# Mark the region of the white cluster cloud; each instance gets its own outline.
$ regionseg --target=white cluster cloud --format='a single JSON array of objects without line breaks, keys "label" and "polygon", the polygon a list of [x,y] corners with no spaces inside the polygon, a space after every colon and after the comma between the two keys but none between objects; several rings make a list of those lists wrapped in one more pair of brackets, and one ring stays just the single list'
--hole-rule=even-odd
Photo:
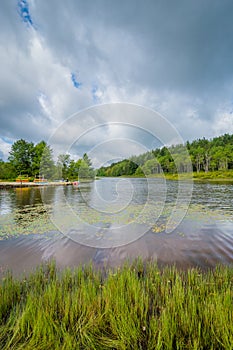
[{"label": "white cluster cloud", "polygon": [[1,139],[0,137],[0,159],[5,157],[4,156],[4,155],[9,154],[9,153],[11,149],[11,143],[7,142],[9,141],[5,139]]},{"label": "white cluster cloud", "polygon": [[225,133],[233,133],[233,116],[232,112],[219,112],[221,113],[217,113],[216,118],[214,125],[214,129],[216,134],[217,135]]},{"label": "white cluster cloud", "polygon": [[[138,0],[110,2],[106,0],[68,0],[66,4],[53,0],[49,1],[31,0],[9,0],[2,3],[0,17],[0,65],[1,69],[0,92],[0,121],[1,125],[0,142],[0,157],[7,158],[10,143],[20,138],[35,142],[42,140],[47,141],[63,121],[76,112],[96,104],[119,102],[133,103],[154,109],[165,116],[177,129],[184,140],[200,137],[212,137],[233,130],[232,97],[233,74],[232,70],[233,52],[233,31],[232,22],[233,4],[227,0],[220,3],[208,0],[204,3],[200,0],[191,3],[184,0],[175,3],[157,2],[149,0],[144,3]],[[103,140],[103,133],[107,133],[109,139],[125,138],[137,140],[140,144],[144,136],[136,131],[121,127],[117,128],[108,127],[87,135],[76,151],[80,154]],[[60,150],[65,144],[64,139],[66,135],[65,129],[59,136]],[[116,156],[111,146],[108,151],[110,158]],[[108,122],[108,118],[98,116],[100,123]],[[124,146],[121,153],[127,156],[124,151]]]}]

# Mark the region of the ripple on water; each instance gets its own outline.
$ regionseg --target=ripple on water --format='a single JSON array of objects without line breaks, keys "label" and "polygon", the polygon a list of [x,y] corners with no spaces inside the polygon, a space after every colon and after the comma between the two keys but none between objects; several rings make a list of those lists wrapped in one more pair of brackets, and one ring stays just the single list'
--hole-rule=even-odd
[{"label": "ripple on water", "polygon": [[[166,204],[163,208],[159,191],[155,191],[155,199],[152,192],[146,211],[142,211],[148,194],[145,188],[145,181],[134,179],[133,184],[137,191],[130,203],[120,211],[116,202],[115,187],[115,182],[107,179],[102,183],[103,191],[109,187],[114,193],[106,199],[113,198],[115,202],[111,206],[108,199],[102,212],[95,210],[98,202],[92,187],[85,186],[85,196],[71,188],[65,188],[65,194],[70,204],[83,222],[88,222],[96,227],[95,236],[88,237],[88,233],[81,225],[75,226],[68,213],[58,211],[65,231],[69,236],[62,235],[50,220],[50,216],[59,201],[62,188],[52,188],[48,190],[46,202],[42,203],[38,189],[30,189],[26,191],[4,191],[0,193],[0,207],[1,211],[0,220],[0,270],[3,271],[7,268],[11,268],[16,273],[29,270],[45,260],[55,258],[59,267],[74,266],[92,261],[97,267],[106,264],[110,266],[116,266],[120,264],[126,259],[132,260],[140,255],[144,259],[155,259],[160,266],[173,263],[182,268],[186,268],[190,266],[198,266],[202,268],[212,267],[219,263],[233,264],[233,217],[232,204],[233,186],[221,185],[194,184],[194,195],[188,211],[182,223],[170,234],[165,233],[167,219],[173,208],[175,195],[173,196],[176,187],[168,181],[168,192]],[[121,224],[133,223],[135,232],[143,224],[146,228],[146,234],[132,242],[118,247],[105,248],[101,243],[106,236],[111,240],[111,227],[117,227],[119,238],[122,233]],[[87,247],[89,238],[98,242],[98,248]],[[75,242],[76,234],[83,236],[82,244]],[[106,211],[109,205],[111,210],[109,215]],[[95,204],[95,206],[88,206],[88,201]],[[156,186],[157,182],[152,179],[152,185]],[[14,238],[15,233],[19,236]]]}]

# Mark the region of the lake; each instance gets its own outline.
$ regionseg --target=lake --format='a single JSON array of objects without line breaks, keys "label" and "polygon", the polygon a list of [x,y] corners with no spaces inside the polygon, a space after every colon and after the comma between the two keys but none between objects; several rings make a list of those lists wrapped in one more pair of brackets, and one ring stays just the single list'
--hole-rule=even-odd
[{"label": "lake", "polygon": [[59,268],[92,262],[96,267],[110,266],[114,267],[123,263],[126,259],[130,261],[140,256],[145,260],[150,259],[156,260],[159,266],[171,265],[175,264],[178,268],[198,267],[205,269],[213,267],[220,263],[229,265],[233,263],[233,184],[196,183],[169,181],[161,179],[144,179],[104,178],[90,183],[83,183],[77,188],[70,186],[7,189],[0,191],[0,275],[4,274],[7,269],[11,269],[15,275],[32,269],[42,262],[55,258]]}]

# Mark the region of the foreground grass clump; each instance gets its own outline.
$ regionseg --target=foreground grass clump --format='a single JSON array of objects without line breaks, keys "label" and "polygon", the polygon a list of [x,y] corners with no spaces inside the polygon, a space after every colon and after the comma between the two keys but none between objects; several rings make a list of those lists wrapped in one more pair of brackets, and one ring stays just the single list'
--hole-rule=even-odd
[{"label": "foreground grass clump", "polygon": [[132,264],[127,264],[121,268],[102,272],[94,270],[91,266],[58,272],[54,263],[42,266],[33,274],[21,280],[16,280],[9,274],[4,278],[0,286],[0,349],[125,349],[232,349],[233,339],[233,268],[227,267],[218,267],[214,270],[204,273],[194,269],[185,272],[179,271],[174,268],[158,269],[155,263],[149,263],[145,265],[138,261]]}]

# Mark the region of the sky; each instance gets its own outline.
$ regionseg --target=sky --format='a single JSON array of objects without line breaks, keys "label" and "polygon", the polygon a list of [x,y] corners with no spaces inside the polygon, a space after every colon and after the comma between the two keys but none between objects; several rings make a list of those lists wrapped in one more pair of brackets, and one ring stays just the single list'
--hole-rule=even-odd
[{"label": "sky", "polygon": [[[151,148],[157,142],[148,142],[147,132],[139,131],[131,122],[131,127],[124,126],[123,121],[116,127],[117,119],[106,113],[94,113],[96,105],[121,103],[144,107],[157,112],[175,128],[177,134],[185,141],[203,137],[210,138],[233,131],[233,2],[229,0],[175,0],[117,0],[69,0],[65,2],[52,0],[3,0],[1,3],[0,22],[0,158],[6,160],[12,143],[21,138],[36,143],[42,140],[49,142],[52,136],[70,121],[70,116],[76,115],[74,128],[78,136],[83,129],[86,136],[73,143],[67,149],[68,135],[59,131],[56,138],[56,146],[61,153],[69,152],[74,156],[80,157],[84,151],[93,152],[93,148],[100,150],[93,154],[95,166],[98,166],[110,159],[122,158]],[[100,123],[102,127],[92,130],[93,112],[96,116],[93,125]],[[133,120],[131,116],[126,116],[126,120]],[[86,117],[81,113],[88,111]],[[108,156],[102,157],[108,150]],[[105,148],[97,146],[106,144]]]}]

